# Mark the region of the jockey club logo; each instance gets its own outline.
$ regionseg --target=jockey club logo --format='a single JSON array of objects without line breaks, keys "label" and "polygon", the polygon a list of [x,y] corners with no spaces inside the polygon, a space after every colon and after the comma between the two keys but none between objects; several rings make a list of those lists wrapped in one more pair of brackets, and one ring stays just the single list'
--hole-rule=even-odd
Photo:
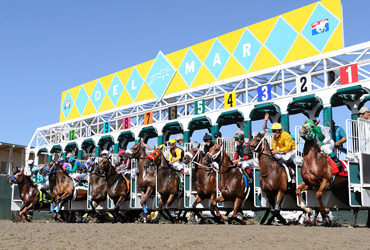
[{"label": "jockey club logo", "polygon": [[71,107],[71,101],[69,100],[65,102],[63,106],[64,106],[64,110],[70,109]]},{"label": "jockey club logo", "polygon": [[315,35],[330,31],[329,30],[329,20],[328,18],[326,19],[315,22],[311,24],[312,31],[312,35]]}]

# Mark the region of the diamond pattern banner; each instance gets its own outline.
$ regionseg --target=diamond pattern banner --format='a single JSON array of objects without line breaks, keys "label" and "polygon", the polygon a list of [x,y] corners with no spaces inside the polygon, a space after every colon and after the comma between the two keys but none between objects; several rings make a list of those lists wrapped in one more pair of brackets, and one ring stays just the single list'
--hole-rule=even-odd
[{"label": "diamond pattern banner", "polygon": [[298,35],[296,31],[281,17],[280,17],[271,32],[265,44],[265,45],[275,56],[280,62],[284,62],[283,61],[297,37]]},{"label": "diamond pattern banner", "polygon": [[204,63],[209,70],[215,78],[216,79],[218,79],[227,62],[230,57],[229,53],[225,48],[219,41],[218,39],[215,39],[214,43]]},{"label": "diamond pattern banner", "polygon": [[202,63],[193,51],[189,48],[178,70],[178,71],[189,87],[190,87],[192,83],[199,71],[201,67]]},{"label": "diamond pattern banner", "polygon": [[83,114],[83,112],[89,99],[89,97],[86,92],[85,88],[82,86],[77,97],[76,102],[75,104],[80,114]]},{"label": "diamond pattern banner", "polygon": [[157,99],[161,99],[173,77],[176,71],[175,69],[169,62],[163,54],[162,52],[159,52],[146,78],[146,82],[152,92],[153,92]]},{"label": "diamond pattern banner", "polygon": [[121,81],[117,75],[116,73],[107,92],[108,95],[114,106],[116,106],[117,103],[119,99],[124,88],[124,87]]},{"label": "diamond pattern banner", "polygon": [[[77,88],[63,92],[60,113],[60,121],[70,120],[94,113],[155,98],[160,100],[167,95],[185,90],[189,88],[196,87],[274,66],[316,55],[333,50],[343,48],[343,33],[342,8],[340,0],[322,0],[317,2],[264,21],[243,28],[166,55],[160,51],[155,59],[134,66],[115,73],[113,77],[108,76],[81,85],[77,96]],[[109,86],[107,80],[112,79]]]},{"label": "diamond pattern banner", "polygon": [[98,111],[106,93],[102,85],[99,80],[98,80],[96,84],[90,97],[91,102],[92,102],[95,109],[96,110]]}]

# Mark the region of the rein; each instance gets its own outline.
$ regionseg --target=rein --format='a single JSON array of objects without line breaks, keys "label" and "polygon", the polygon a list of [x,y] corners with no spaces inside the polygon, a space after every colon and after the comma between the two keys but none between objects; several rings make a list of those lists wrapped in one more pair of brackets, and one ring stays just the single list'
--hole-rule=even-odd
[{"label": "rein", "polygon": [[260,177],[265,177],[269,175],[275,168],[277,164],[276,165],[276,161],[274,161],[273,166],[270,171],[269,171],[265,174],[261,175],[263,174],[260,174]]},{"label": "rein", "polygon": [[200,150],[198,150],[196,154],[193,156],[190,152],[186,152],[185,155],[188,155],[191,159],[191,161],[190,162],[198,165],[199,166],[200,166],[206,169],[211,169],[213,168],[206,165],[201,164],[195,161],[196,158],[200,156]]}]

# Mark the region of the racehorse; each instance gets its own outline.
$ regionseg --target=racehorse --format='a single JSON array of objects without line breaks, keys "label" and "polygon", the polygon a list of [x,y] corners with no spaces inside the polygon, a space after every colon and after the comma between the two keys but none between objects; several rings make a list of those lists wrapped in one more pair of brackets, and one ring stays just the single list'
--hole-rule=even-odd
[{"label": "racehorse", "polygon": [[[247,225],[247,221],[242,220],[237,218],[237,214],[243,201],[247,198],[245,190],[245,182],[241,172],[234,164],[226,153],[222,145],[223,144],[222,140],[220,144],[216,143],[207,153],[204,158],[204,161],[207,165],[212,163],[212,161],[217,162],[219,165],[220,171],[219,169],[220,175],[219,190],[221,191],[222,195],[212,202],[215,207],[218,202],[229,201],[233,201],[234,203],[233,213],[230,221],[237,221],[242,224]],[[228,218],[225,216],[221,216],[222,221]]]},{"label": "racehorse", "polygon": [[186,164],[194,163],[195,169],[196,178],[195,182],[195,186],[197,194],[194,202],[192,208],[199,217],[201,215],[196,211],[196,207],[202,200],[209,199],[211,200],[210,211],[211,213],[217,221],[220,221],[221,215],[217,206],[216,200],[216,174],[215,170],[211,167],[207,166],[204,162],[204,157],[203,152],[198,147],[194,147],[185,154],[183,162]]},{"label": "racehorse", "polygon": [[[54,219],[57,220],[61,220],[61,217],[59,213],[61,208],[66,201],[74,199],[75,200],[81,200],[86,199],[87,195],[87,191],[82,189],[76,190],[75,199],[74,196],[74,184],[72,178],[68,174],[62,167],[62,164],[58,161],[55,162],[51,161],[43,167],[40,171],[41,174],[48,174],[49,176],[50,193],[51,199],[50,210]],[[53,212],[55,207],[55,213]]]},{"label": "racehorse", "polygon": [[146,206],[146,202],[155,189],[156,185],[156,168],[154,162],[152,165],[150,159],[145,159],[146,155],[144,146],[140,143],[136,143],[132,148],[126,151],[125,158],[136,159],[138,163],[139,175],[138,184],[141,188],[142,192],[141,199],[140,203],[143,208],[143,210],[146,215],[147,219],[150,219]]},{"label": "racehorse", "polygon": [[116,216],[119,216],[118,211],[120,206],[124,201],[127,196],[128,198],[129,184],[130,186],[129,181],[120,174],[117,174],[117,173],[114,167],[111,163],[109,159],[104,158],[99,162],[97,167],[103,169],[107,184],[107,191],[109,196],[113,201],[115,206],[114,209]]},{"label": "racehorse", "polygon": [[[178,188],[180,184],[180,181],[178,175],[175,170],[171,168],[163,153],[161,152],[158,157],[160,160],[160,164],[157,171],[157,190],[161,196],[160,200],[159,209],[163,216],[170,220],[173,224],[175,221],[169,211],[169,207],[172,203],[174,201],[175,197],[178,192]],[[180,209],[179,213],[180,215],[181,211]]]},{"label": "racehorse", "polygon": [[12,173],[7,179],[10,183],[14,184],[18,184],[19,191],[22,202],[23,203],[19,213],[20,221],[20,222],[24,223],[23,217],[24,215],[26,220],[30,222],[31,221],[31,217],[27,214],[28,211],[39,208],[41,204],[40,204],[39,200],[40,196],[40,192],[37,187],[32,181],[30,176],[28,176],[24,175],[23,170],[19,171],[18,169],[15,169]]},{"label": "racehorse", "polygon": [[[303,180],[302,184],[297,188],[296,192],[302,209],[307,213],[312,213],[312,210],[304,205],[301,196],[301,191],[310,188],[317,189],[316,196],[320,204],[320,211],[327,224],[329,220],[327,215],[328,211],[324,206],[322,202],[322,194],[329,186],[331,183],[331,189],[336,197],[343,203],[347,205],[349,204],[348,177],[346,176],[336,175],[332,183],[332,169],[326,156],[322,154],[319,146],[316,142],[316,138],[311,136],[307,127],[303,126],[300,130],[300,135],[305,141],[303,152],[303,159],[304,161],[301,169],[301,173]],[[358,208],[353,208],[354,213],[352,221],[352,226],[357,226],[357,221]],[[370,210],[368,210],[367,226],[370,227]]]},{"label": "racehorse", "polygon": [[107,198],[107,183],[103,169],[97,167],[98,163],[93,163],[92,166],[90,170],[89,181],[91,189],[91,197],[90,204],[93,210],[96,214],[100,215],[96,208],[99,204],[101,202],[105,201]]},{"label": "racehorse", "polygon": [[[316,196],[319,202],[320,206],[320,211],[324,220],[327,222],[329,221],[327,214],[329,210],[325,208],[322,201],[322,195],[324,191],[328,188],[332,180],[332,170],[329,161],[326,156],[322,154],[319,146],[316,142],[316,138],[311,135],[309,129],[304,125],[299,131],[300,135],[305,141],[303,151],[303,164],[301,169],[301,173],[303,181],[299,186],[296,191],[299,201],[301,208],[307,213],[312,213],[312,210],[304,205],[301,195],[301,191],[310,188],[317,189]],[[343,181],[347,182],[347,177],[337,176],[334,178],[336,179],[335,183],[339,186]]]},{"label": "racehorse", "polygon": [[286,220],[282,217],[280,213],[281,203],[284,197],[287,190],[288,181],[288,177],[284,167],[281,166],[273,155],[269,146],[268,141],[264,137],[265,133],[259,133],[253,138],[252,138],[245,150],[245,153],[249,155],[255,152],[258,154],[260,170],[260,184],[261,188],[266,195],[271,209],[267,209],[265,214],[260,223],[260,224],[264,224],[270,212],[272,213],[272,217],[268,220],[267,224],[271,224],[275,216],[281,223],[286,224]]}]

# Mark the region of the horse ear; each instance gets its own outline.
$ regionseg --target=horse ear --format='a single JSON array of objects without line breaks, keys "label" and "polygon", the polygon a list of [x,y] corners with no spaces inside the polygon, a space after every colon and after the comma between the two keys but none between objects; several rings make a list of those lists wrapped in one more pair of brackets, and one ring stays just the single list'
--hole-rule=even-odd
[{"label": "horse ear", "polygon": [[318,125],[320,121],[318,121],[314,123],[316,127]]}]

